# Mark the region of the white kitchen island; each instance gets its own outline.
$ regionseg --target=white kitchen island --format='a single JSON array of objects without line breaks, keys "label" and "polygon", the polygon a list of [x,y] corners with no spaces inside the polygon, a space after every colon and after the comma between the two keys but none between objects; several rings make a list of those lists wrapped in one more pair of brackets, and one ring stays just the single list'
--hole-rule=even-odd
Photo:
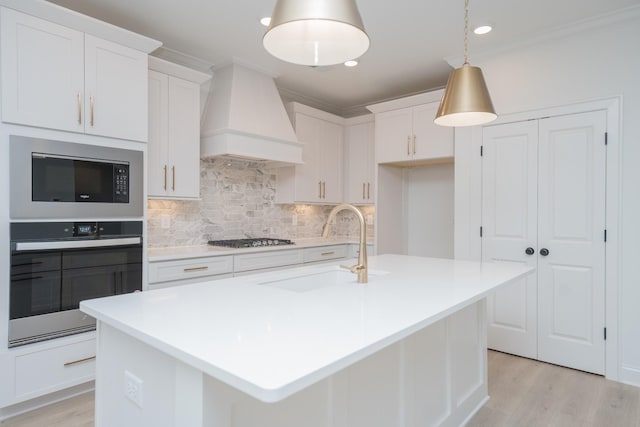
[{"label": "white kitchen island", "polygon": [[97,318],[96,427],[120,426],[313,427],[346,427],[463,425],[487,399],[485,297],[503,285],[532,271],[524,265],[481,263],[392,255],[369,257],[369,284],[355,284],[356,276],[335,266],[312,266],[81,302],[81,310]]}]

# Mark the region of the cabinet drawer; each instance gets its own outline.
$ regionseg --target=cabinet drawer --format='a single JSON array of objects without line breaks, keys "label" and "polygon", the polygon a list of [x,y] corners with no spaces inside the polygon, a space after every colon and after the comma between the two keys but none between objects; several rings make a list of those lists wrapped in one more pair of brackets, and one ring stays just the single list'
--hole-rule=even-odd
[{"label": "cabinet drawer", "polygon": [[221,256],[219,257],[210,257],[196,258],[158,262],[149,262],[149,283],[154,283],[188,279],[196,277],[204,277],[211,276],[233,272],[233,256]]},{"label": "cabinet drawer", "polygon": [[244,255],[236,255],[234,261],[234,272],[239,272],[276,267],[290,265],[299,264],[303,262],[303,251],[299,249],[294,250],[286,250],[270,252],[253,253]]},{"label": "cabinet drawer", "polygon": [[15,394],[17,398],[41,395],[52,391],[61,389],[95,379],[95,365],[96,345],[95,338],[84,341],[21,355],[15,357]]},{"label": "cabinet drawer", "polygon": [[347,245],[333,245],[331,246],[325,246],[313,248],[309,248],[305,249],[304,254],[304,263],[336,259],[342,259],[347,257]]}]

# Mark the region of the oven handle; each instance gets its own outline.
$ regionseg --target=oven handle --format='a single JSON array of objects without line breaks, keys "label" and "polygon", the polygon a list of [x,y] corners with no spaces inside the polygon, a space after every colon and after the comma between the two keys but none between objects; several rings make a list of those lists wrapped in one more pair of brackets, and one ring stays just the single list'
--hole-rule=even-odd
[{"label": "oven handle", "polygon": [[15,251],[49,250],[54,249],[92,248],[99,247],[106,247],[130,245],[134,245],[141,244],[141,237],[131,237],[129,238],[106,239],[92,240],[62,241],[23,242],[17,242]]}]

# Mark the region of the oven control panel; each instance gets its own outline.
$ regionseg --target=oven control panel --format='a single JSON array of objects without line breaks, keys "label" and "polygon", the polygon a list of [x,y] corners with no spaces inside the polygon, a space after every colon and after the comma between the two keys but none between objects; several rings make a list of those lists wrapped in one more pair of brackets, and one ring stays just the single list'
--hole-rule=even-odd
[{"label": "oven control panel", "polygon": [[93,222],[76,222],[73,226],[73,237],[94,237],[98,235],[98,230],[97,223]]}]

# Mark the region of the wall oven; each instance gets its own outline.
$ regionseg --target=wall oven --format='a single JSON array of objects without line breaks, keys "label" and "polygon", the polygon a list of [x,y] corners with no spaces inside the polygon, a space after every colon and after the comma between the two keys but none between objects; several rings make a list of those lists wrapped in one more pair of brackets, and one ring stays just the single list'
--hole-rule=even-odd
[{"label": "wall oven", "polygon": [[79,301],[142,290],[142,221],[114,221],[110,222],[23,222],[10,224],[11,241],[9,348],[95,329],[95,319],[79,311]]},{"label": "wall oven", "polygon": [[10,212],[11,218],[20,219],[50,218],[54,219],[143,217],[143,152],[139,151],[33,138],[14,135],[10,135]]}]

